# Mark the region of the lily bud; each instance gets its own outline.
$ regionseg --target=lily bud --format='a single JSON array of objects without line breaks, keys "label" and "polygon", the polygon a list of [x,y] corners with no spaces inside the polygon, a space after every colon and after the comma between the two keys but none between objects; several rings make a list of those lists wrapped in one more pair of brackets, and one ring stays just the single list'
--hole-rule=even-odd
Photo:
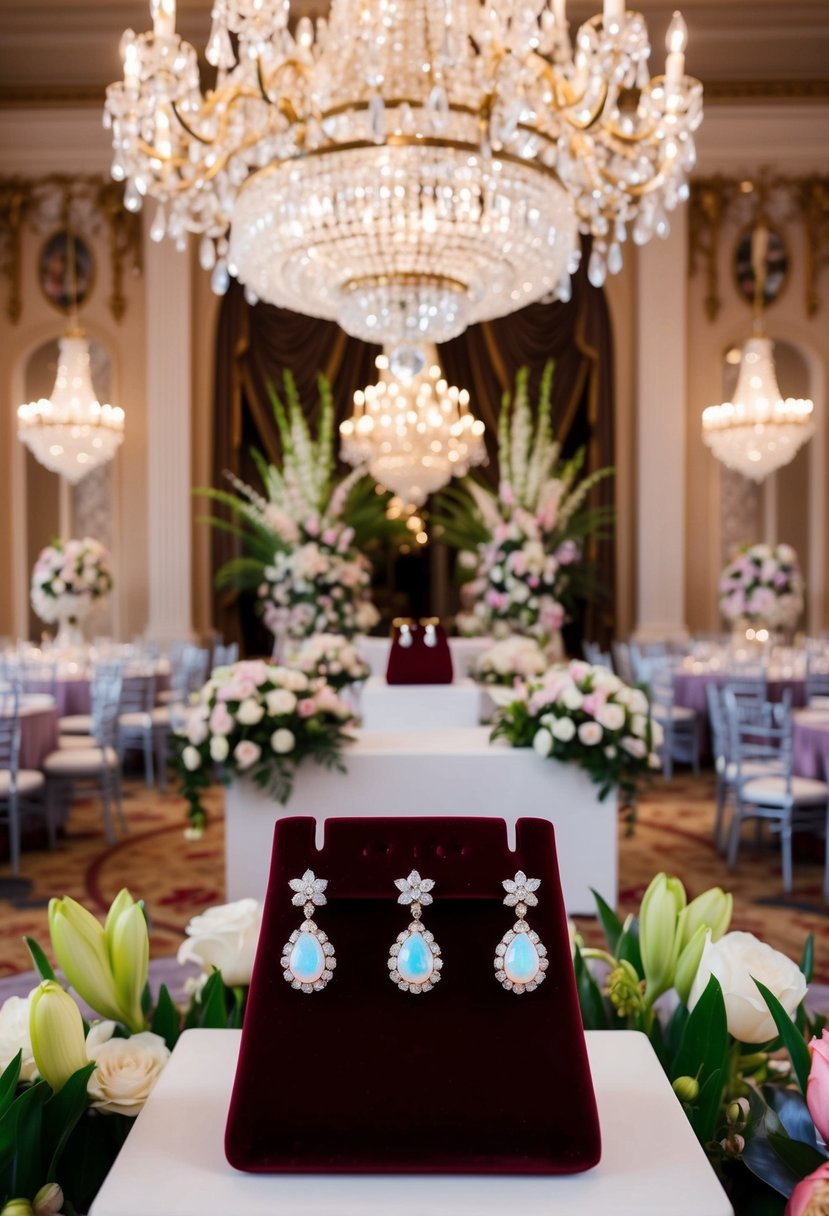
[{"label": "lily bud", "polygon": [[674,975],[674,986],[681,1002],[687,1005],[692,986],[697,973],[706,941],[709,936],[711,930],[701,923],[692,937],[680,952],[676,965]]},{"label": "lily bud", "polygon": [[673,1091],[681,1102],[686,1103],[694,1103],[699,1096],[700,1088],[698,1081],[694,1078],[690,1076],[681,1076],[675,1080],[672,1084]]},{"label": "lily bud", "polygon": [[105,925],[105,936],[114,980],[120,1006],[126,1015],[123,1019],[132,1030],[141,1030],[145,1024],[141,1003],[147,980],[149,960],[149,942],[147,925],[142,906],[134,901],[127,890],[123,889],[112,904]]},{"label": "lily bud", "polygon": [[59,1216],[64,1202],[64,1196],[61,1187],[56,1183],[47,1183],[36,1194],[33,1202],[34,1216]]},{"label": "lily bud", "polygon": [[647,983],[646,998],[651,1003],[672,984],[680,947],[680,936],[676,921],[686,905],[685,889],[679,879],[660,873],[651,882],[642,900],[639,917],[639,940],[642,963]]},{"label": "lily bud", "polygon": [[28,1199],[16,1198],[8,1201],[4,1206],[0,1212],[0,1216],[33,1216],[33,1209],[32,1205]]},{"label": "lily bud", "polygon": [[88,1064],[82,1018],[77,1005],[73,999],[55,980],[42,982],[34,992],[30,1002],[30,1034],[34,1059],[39,1073],[55,1091],[60,1090],[73,1074]]},{"label": "lily bud", "polygon": [[716,887],[703,892],[692,901],[681,914],[682,935],[681,948],[684,948],[694,935],[700,924],[711,928],[711,940],[715,942],[729,929],[733,907],[733,896]]}]

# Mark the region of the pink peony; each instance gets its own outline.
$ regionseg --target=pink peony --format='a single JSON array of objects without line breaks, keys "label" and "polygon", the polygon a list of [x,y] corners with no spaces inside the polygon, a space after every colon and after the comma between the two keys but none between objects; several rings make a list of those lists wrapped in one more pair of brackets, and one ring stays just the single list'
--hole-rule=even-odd
[{"label": "pink peony", "polygon": [[328,528],[323,531],[321,539],[324,545],[332,548],[336,545],[338,537],[337,529],[332,528]]},{"label": "pink peony", "polygon": [[317,706],[315,699],[309,697],[300,700],[297,707],[297,711],[300,717],[307,718],[313,715],[316,712]]},{"label": "pink peony", "polygon": [[829,1160],[796,1185],[785,1208],[785,1216],[821,1216],[829,1210]]}]

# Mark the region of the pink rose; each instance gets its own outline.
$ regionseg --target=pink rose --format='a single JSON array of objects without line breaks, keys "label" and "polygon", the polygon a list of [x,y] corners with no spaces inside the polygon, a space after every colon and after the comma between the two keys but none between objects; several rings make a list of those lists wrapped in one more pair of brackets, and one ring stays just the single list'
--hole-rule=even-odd
[{"label": "pink rose", "polygon": [[267,664],[262,659],[241,661],[235,665],[235,672],[244,678],[253,681],[254,685],[258,687],[265,683],[268,678]]},{"label": "pink rose", "polygon": [[807,1104],[812,1118],[818,1131],[825,1141],[829,1138],[829,1030],[824,1029],[820,1039],[813,1037],[810,1042],[811,1064],[807,1087]]},{"label": "pink rose", "polygon": [[306,533],[312,537],[316,537],[319,532],[319,521],[314,517],[308,517],[303,525]]},{"label": "pink rose", "polygon": [[583,711],[595,718],[599,711],[607,701],[607,693],[603,690],[594,690],[593,692],[585,696],[582,706]]},{"label": "pink rose", "polygon": [[298,702],[297,711],[300,717],[307,718],[313,715],[316,711],[316,701],[312,698],[304,698]]},{"label": "pink rose", "polygon": [[[315,694],[313,700],[315,701],[317,710],[322,712],[326,712],[337,715],[341,713],[344,709],[343,703],[337,695],[335,691],[329,686],[325,686]],[[332,664],[332,669],[336,665]]]},{"label": "pink rose", "polygon": [[254,694],[257,686],[253,680],[237,673],[234,677],[220,688],[216,696],[219,701],[241,701]]},{"label": "pink rose", "polygon": [[792,1192],[785,1210],[785,1216],[817,1216],[826,1211],[829,1204],[829,1162],[826,1162],[796,1185]]},{"label": "pink rose", "polygon": [[218,735],[228,735],[233,728],[233,719],[228,710],[224,702],[218,702],[214,708],[210,717],[210,727],[211,733]]},{"label": "pink rose", "polygon": [[338,537],[337,529],[328,528],[322,532],[322,542],[327,546],[333,548],[336,544]]},{"label": "pink rose", "polygon": [[572,540],[567,539],[557,549],[554,556],[557,562],[561,565],[567,565],[578,561],[581,555],[578,545]]},{"label": "pink rose", "polygon": [[240,770],[244,770],[249,768],[258,761],[261,755],[261,746],[250,740],[243,740],[236,745],[233,752],[234,758]]},{"label": "pink rose", "polygon": [[528,585],[531,589],[536,590],[540,584],[540,580],[538,576],[532,574],[527,580]]}]

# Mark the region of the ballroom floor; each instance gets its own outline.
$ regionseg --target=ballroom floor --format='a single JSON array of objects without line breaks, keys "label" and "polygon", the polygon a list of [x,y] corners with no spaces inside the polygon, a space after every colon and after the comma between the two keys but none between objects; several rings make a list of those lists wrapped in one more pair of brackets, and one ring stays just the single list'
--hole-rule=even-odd
[{"label": "ballroom floor", "polygon": [[[112,848],[106,846],[101,831],[99,809],[93,801],[77,802],[66,834],[53,854],[40,846],[26,849],[19,877],[11,876],[7,867],[0,868],[0,977],[26,969],[30,965],[23,934],[47,941],[46,914],[49,897],[69,894],[100,914],[123,885],[145,900],[152,924],[152,957],[174,954],[190,916],[224,899],[222,791],[210,793],[210,824],[202,841],[189,843],[183,838],[184,804],[175,793],[148,792],[140,782],[127,782],[125,804],[131,833]],[[829,983],[829,909],[822,902],[823,844],[806,837],[796,841],[795,888],[790,896],[783,896],[776,839],[755,851],[747,836],[735,875],[729,875],[711,840],[713,777],[679,776],[669,786],[659,778],[641,801],[634,835],[628,837],[620,824],[620,906],[623,913],[634,910],[649,879],[662,868],[680,875],[691,895],[719,882],[735,893],[734,927],[751,931],[798,959],[806,936],[812,930],[816,936],[816,979]],[[596,922],[582,918],[578,924],[587,941],[597,940]]]}]

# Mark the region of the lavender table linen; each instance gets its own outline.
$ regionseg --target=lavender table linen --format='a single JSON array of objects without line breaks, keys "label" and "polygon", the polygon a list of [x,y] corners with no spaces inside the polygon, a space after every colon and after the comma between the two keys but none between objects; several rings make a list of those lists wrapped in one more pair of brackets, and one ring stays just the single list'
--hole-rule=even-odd
[{"label": "lavender table linen", "polygon": [[57,748],[59,736],[58,724],[59,714],[53,699],[50,704],[39,707],[22,706],[20,719],[21,729],[19,764],[20,769],[39,770],[46,756]]},{"label": "lavender table linen", "polygon": [[829,778],[829,711],[804,710],[794,715],[793,736],[793,770],[795,774],[803,777],[825,781]]}]

